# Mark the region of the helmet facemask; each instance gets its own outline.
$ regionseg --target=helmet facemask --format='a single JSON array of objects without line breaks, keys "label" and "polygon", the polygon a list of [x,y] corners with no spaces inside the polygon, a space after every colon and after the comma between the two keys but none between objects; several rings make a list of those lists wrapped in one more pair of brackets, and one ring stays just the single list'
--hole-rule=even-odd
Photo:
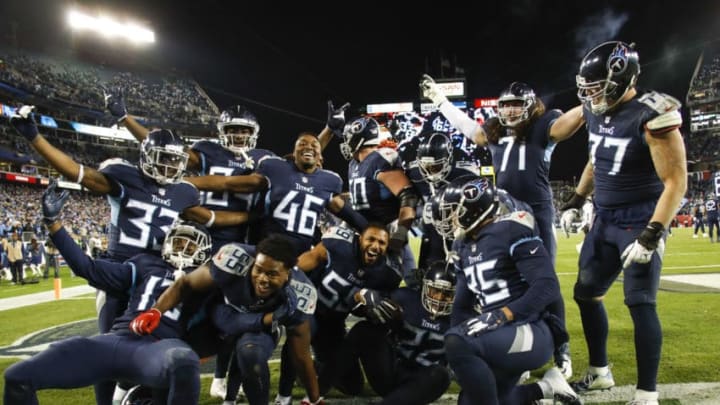
[{"label": "helmet facemask", "polygon": [[511,97],[500,98],[498,102],[498,118],[502,126],[514,128],[530,119],[535,103],[534,98],[524,97],[511,98]]},{"label": "helmet facemask", "polygon": [[161,254],[164,260],[170,263],[177,269],[183,269],[189,267],[196,267],[204,263],[208,257],[211,247],[211,243],[209,235],[205,231],[200,229],[196,226],[184,221],[180,221],[171,228],[164,241]]},{"label": "helmet facemask", "polygon": [[445,280],[428,280],[423,280],[422,297],[422,303],[424,308],[434,317],[446,316],[450,315],[455,295],[455,286]]},{"label": "helmet facemask", "polygon": [[188,158],[188,153],[184,151],[184,147],[180,145],[169,144],[162,146],[151,146],[144,150],[141,157],[141,169],[146,175],[155,179],[161,185],[178,183],[182,178],[186,170]]}]

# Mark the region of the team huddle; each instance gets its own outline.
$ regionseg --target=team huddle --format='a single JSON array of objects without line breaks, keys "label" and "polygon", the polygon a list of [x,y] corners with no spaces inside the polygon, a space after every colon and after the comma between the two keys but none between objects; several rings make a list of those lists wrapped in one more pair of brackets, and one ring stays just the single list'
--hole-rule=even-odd
[{"label": "team huddle", "polygon": [[[260,127],[255,116],[241,105],[226,109],[218,119],[219,141],[202,140],[187,148],[179,137],[165,129],[148,130],[127,113],[122,89],[105,89],[106,107],[140,142],[140,162],[109,159],[97,169],[82,165],[45,140],[34,121],[31,105],[21,107],[10,123],[62,176],[108,198],[112,214],[107,256],[91,259],[75,244],[59,219],[68,193],[52,182],[42,197],[42,214],[51,238],[74,273],[99,290],[103,304],[97,318],[101,335],[60,340],[36,356],[10,366],[5,373],[4,404],[37,404],[37,390],[94,386],[97,404],[131,404],[142,398],[152,403],[197,404],[200,396],[200,359],[216,355],[216,368],[210,392],[230,405],[242,394],[250,405],[271,402],[269,358],[282,342],[277,405],[292,404],[292,389],[298,377],[306,393],[301,404],[322,404],[331,388],[355,397],[368,385],[387,404],[429,404],[441,397],[454,379],[461,389],[457,404],[532,404],[544,400],[580,405],[584,391],[612,388],[614,382],[607,353],[608,318],[601,300],[622,270],[626,303],[634,323],[638,379],[631,405],[658,404],[657,381],[662,333],[655,306],[666,230],[685,191],[687,173],[678,100],[661,93],[635,90],[640,67],[635,45],[614,41],[597,45],[583,59],[576,79],[580,104],[564,113],[546,108],[530,86],[514,81],[499,95],[497,115],[481,124],[450,103],[429,75],[419,82],[423,94],[471,147],[460,147],[451,134],[427,123],[397,145],[373,117],[362,116],[346,121],[347,104],[337,108],[329,101],[327,123],[319,134],[300,132],[291,155],[283,157],[256,147]],[[572,295],[579,308],[591,363],[579,380],[570,382],[573,372],[563,299],[555,272],[555,212],[549,180],[550,159],[556,144],[571,137],[584,125],[589,133],[588,163],[572,198],[560,209],[576,215],[586,203],[578,276]],[[348,161],[347,188],[338,174],[323,168],[322,152],[334,136],[340,140],[340,151]],[[482,176],[474,149],[489,148],[495,177]],[[408,245],[408,234],[415,225],[423,231],[417,263]],[[550,362],[553,366],[535,383],[524,383],[523,375]]]}]

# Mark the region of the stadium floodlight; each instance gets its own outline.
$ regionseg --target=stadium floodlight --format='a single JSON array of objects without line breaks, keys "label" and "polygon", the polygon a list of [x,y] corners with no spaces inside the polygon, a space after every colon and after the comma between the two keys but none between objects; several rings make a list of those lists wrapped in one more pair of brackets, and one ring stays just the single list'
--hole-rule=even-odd
[{"label": "stadium floodlight", "polygon": [[67,21],[71,28],[77,30],[86,30],[96,32],[105,37],[110,38],[124,38],[134,43],[155,43],[155,36],[153,31],[131,22],[126,23],[118,21],[108,16],[102,16],[96,17],[74,10],[70,10],[67,15]]}]

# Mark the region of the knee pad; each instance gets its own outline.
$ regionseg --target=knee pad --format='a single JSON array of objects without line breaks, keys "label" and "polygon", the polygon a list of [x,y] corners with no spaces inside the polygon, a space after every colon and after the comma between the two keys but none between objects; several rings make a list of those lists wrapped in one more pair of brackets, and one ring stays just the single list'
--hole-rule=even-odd
[{"label": "knee pad", "polygon": [[177,380],[186,380],[195,378],[196,375],[199,379],[199,358],[195,352],[189,348],[183,347],[169,349],[166,353],[166,359],[170,372],[174,373]]},{"label": "knee pad", "polygon": [[267,362],[270,356],[263,350],[263,348],[255,344],[249,343],[245,343],[236,345],[236,353],[238,364],[243,371],[251,368],[255,365],[263,362]]}]

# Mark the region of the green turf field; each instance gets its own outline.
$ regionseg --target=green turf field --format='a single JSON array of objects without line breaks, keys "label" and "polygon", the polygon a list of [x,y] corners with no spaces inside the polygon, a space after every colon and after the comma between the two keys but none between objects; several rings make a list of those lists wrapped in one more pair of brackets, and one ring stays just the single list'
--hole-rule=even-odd
[{"label": "green turf field", "polygon": [[[707,285],[696,285],[679,281],[663,282],[658,297],[658,308],[664,331],[663,351],[659,377],[659,383],[720,382],[720,370],[717,365],[720,357],[720,290]],[[0,351],[20,338],[33,332],[59,325],[90,318],[95,314],[93,294],[86,296],[40,304],[0,312]],[[717,274],[720,278],[720,243],[710,243],[706,238],[692,239],[690,229],[676,229],[673,236],[668,238],[663,275]],[[623,304],[622,287],[616,284],[610,291],[605,301],[610,320],[609,356],[617,385],[634,384],[635,372],[632,325],[627,309]],[[557,272],[565,299],[576,379],[587,365],[587,354],[577,307],[572,298],[572,289],[576,273],[577,253],[574,246],[582,239],[578,234],[567,239],[559,232]],[[91,388],[72,390],[55,390],[40,392],[40,403],[53,404],[94,404]],[[0,299],[52,289],[52,280],[46,280],[37,285],[11,286],[5,281],[0,286]],[[204,378],[200,404],[218,404],[219,400],[210,398],[208,394],[210,379]],[[4,370],[17,359],[0,356],[0,370]],[[64,288],[80,284],[83,280],[67,277],[63,281]],[[273,390],[277,387],[276,364],[272,364]],[[662,400],[663,405],[678,403],[672,400]],[[533,374],[537,377],[542,376],[542,369]],[[302,390],[296,389],[297,396],[302,398]],[[450,392],[457,392],[457,387],[453,385]],[[0,391],[5,383],[0,380]]]}]

